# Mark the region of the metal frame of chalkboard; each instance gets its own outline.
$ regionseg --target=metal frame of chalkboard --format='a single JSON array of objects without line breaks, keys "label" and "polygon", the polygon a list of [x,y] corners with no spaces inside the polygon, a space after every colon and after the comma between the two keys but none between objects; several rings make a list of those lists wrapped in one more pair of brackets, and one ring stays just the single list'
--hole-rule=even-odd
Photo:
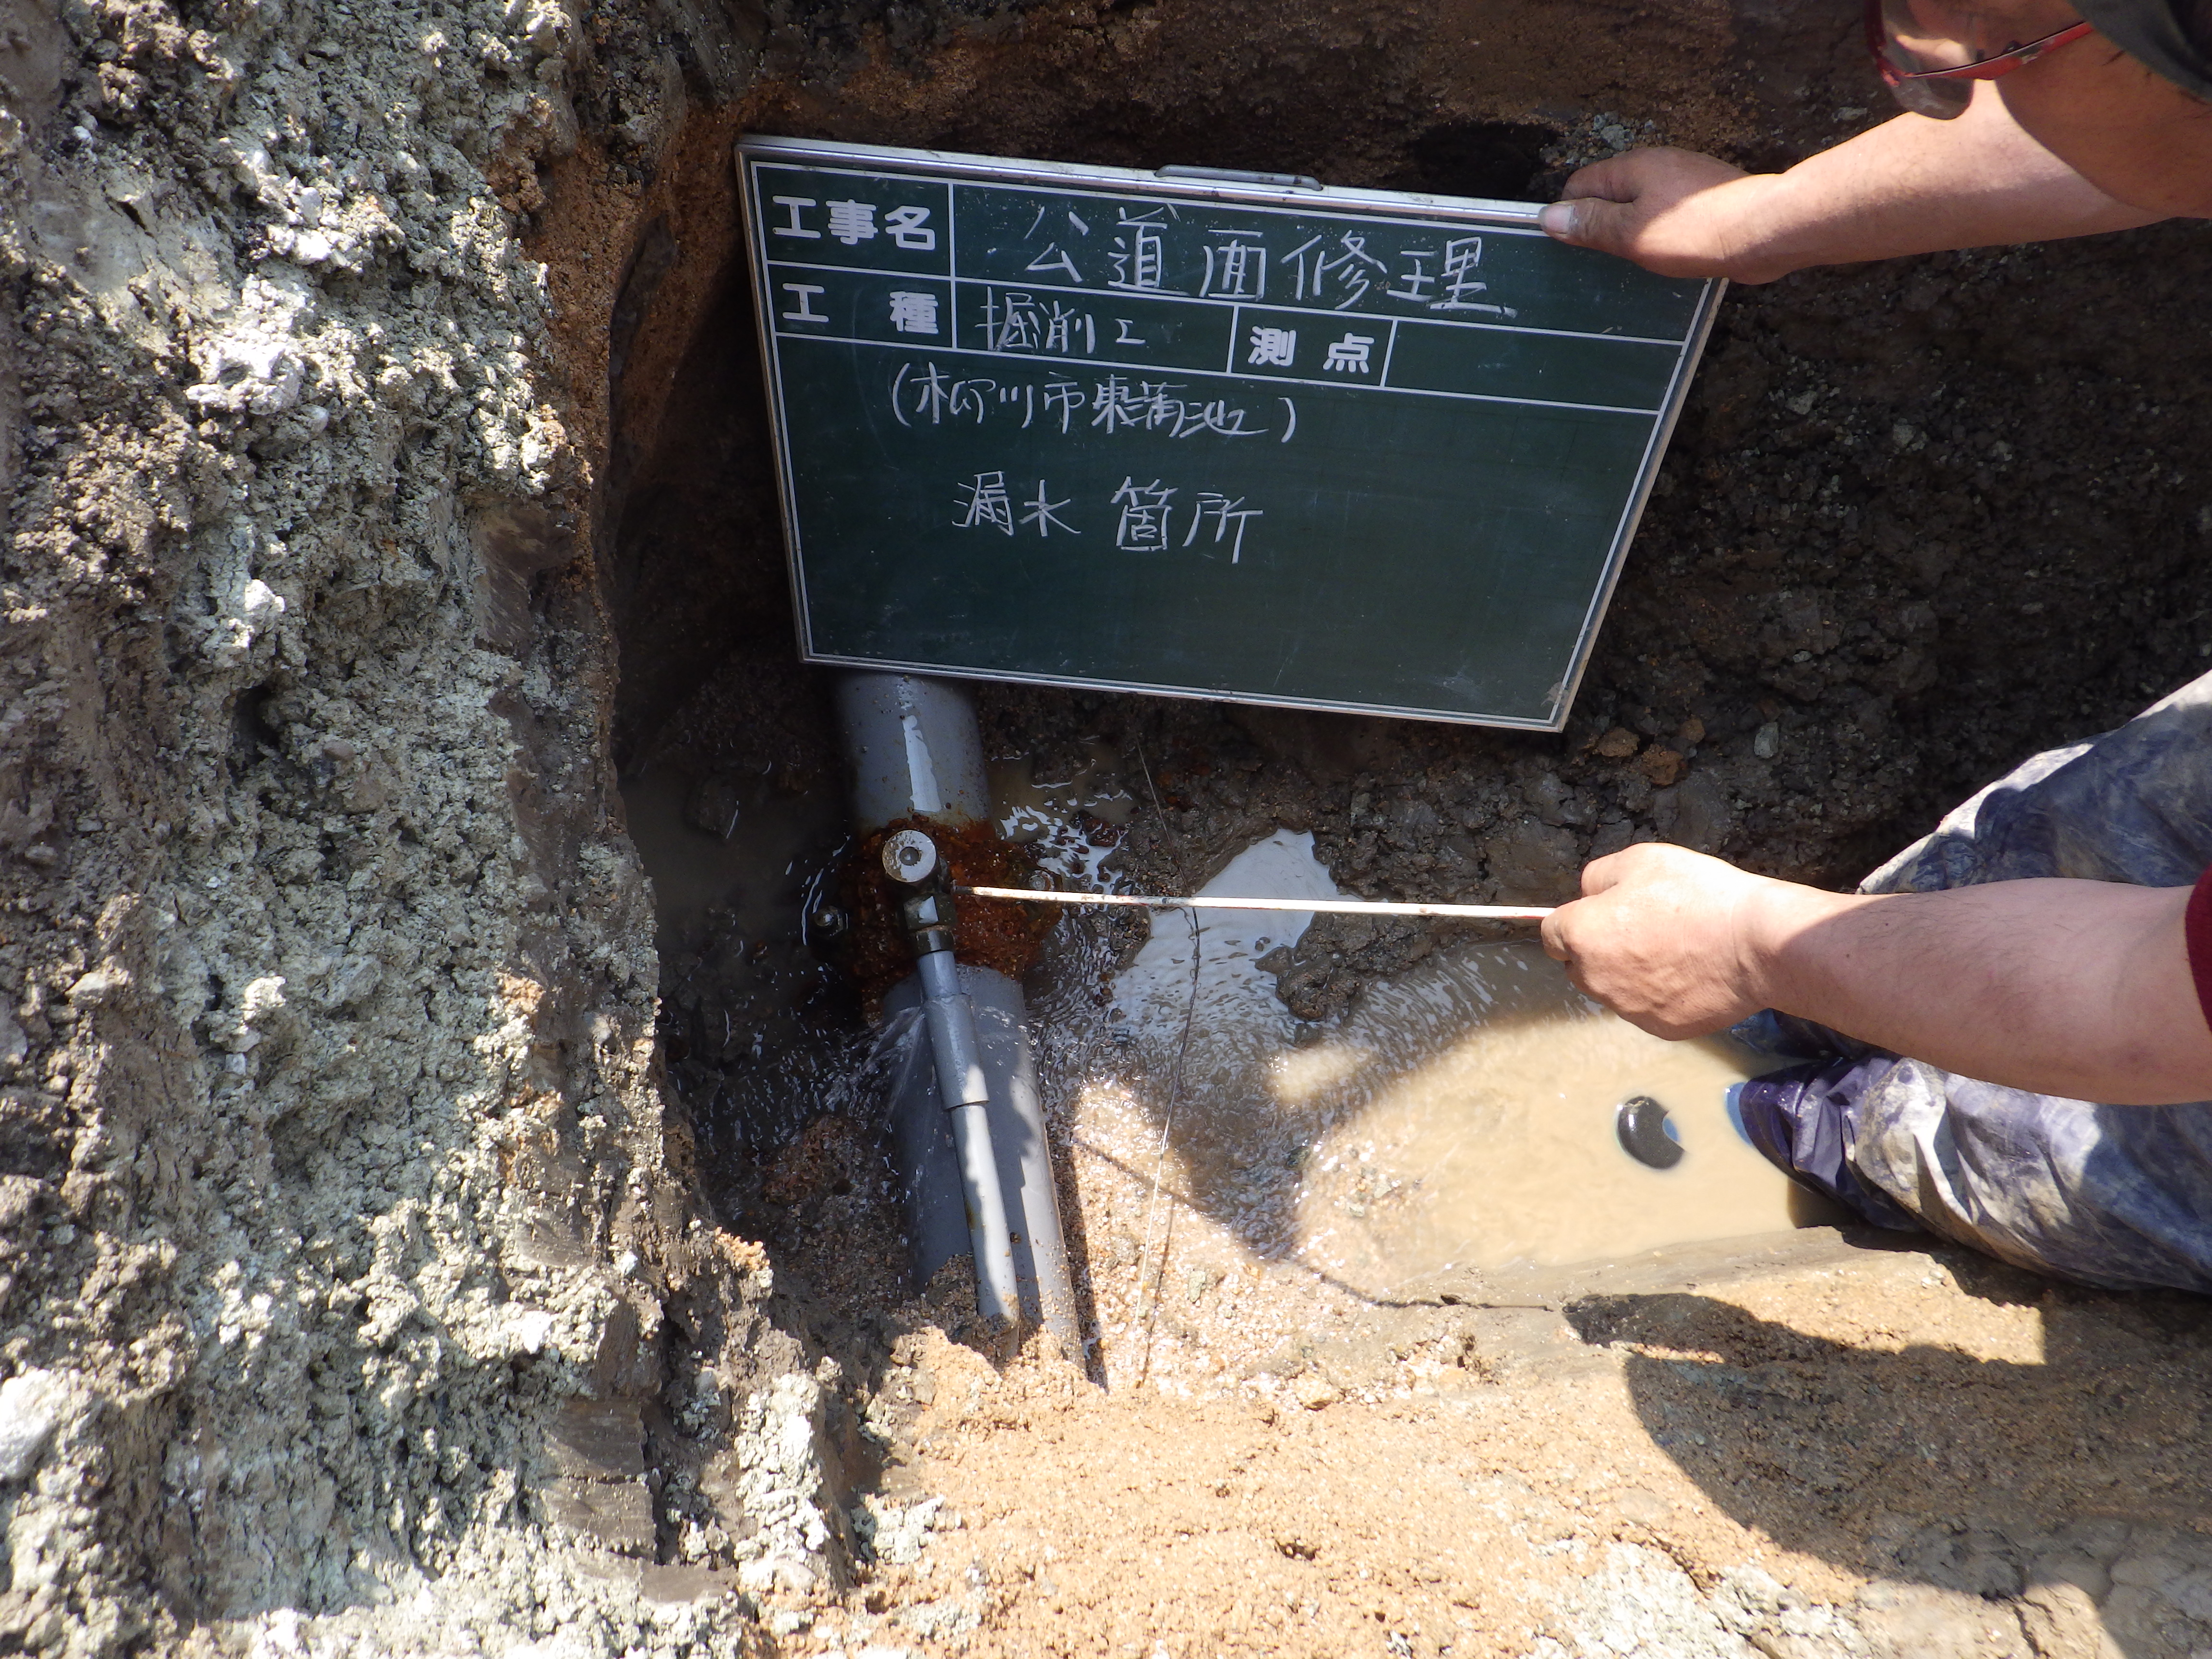
[{"label": "metal frame of chalkboard", "polygon": [[821,172],[905,173],[973,182],[1152,195],[1176,201],[1386,216],[1417,215],[1435,221],[1539,234],[1540,204],[1324,185],[1303,177],[1180,167],[1152,172],[1098,165],[1051,162],[842,142],[746,135],[737,143],[735,161],[777,460],[776,472],[802,660],[812,663],[1273,707],[1371,714],[1514,729],[1557,732],[1565,728],[1620,574],[1727,285],[1719,280],[1706,283],[1640,462],[1636,485],[1629,495],[1549,720],[1535,720],[1362,702],[1226,691],[1215,688],[836,654],[816,649],[812,641],[777,337],[770,319],[769,258],[748,168],[756,164],[803,165]]}]

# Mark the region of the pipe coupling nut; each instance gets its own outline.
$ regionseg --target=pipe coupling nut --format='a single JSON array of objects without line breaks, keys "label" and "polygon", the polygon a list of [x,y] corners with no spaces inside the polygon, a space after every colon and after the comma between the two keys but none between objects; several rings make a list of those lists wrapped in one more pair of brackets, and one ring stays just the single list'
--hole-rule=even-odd
[{"label": "pipe coupling nut", "polygon": [[928,892],[908,898],[901,905],[903,923],[911,933],[929,928],[951,928],[955,919],[953,904],[950,897],[940,892]]}]

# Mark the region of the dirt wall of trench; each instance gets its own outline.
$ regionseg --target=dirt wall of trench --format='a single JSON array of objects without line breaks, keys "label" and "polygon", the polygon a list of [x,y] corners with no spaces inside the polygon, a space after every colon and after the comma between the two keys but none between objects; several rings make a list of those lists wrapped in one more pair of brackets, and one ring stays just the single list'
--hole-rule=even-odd
[{"label": "dirt wall of trench", "polygon": [[[651,899],[625,836],[616,770],[672,751],[834,790],[817,687],[792,672],[746,298],[733,278],[728,139],[753,129],[1144,165],[1179,161],[1517,195],[1584,157],[1659,136],[1771,166],[1875,118],[1848,20],[1813,6],[1083,1],[1024,6],[130,0],[0,3],[0,1372],[1,1640],[43,1651],[500,1650],[555,1634],[578,1650],[738,1650],[758,1637],[732,1585],[761,1593],[842,1573],[838,1379],[696,1167],[687,1115],[662,1100]],[[1048,755],[1095,732],[1150,744],[1172,809],[1139,819],[1130,855],[1161,881],[1188,879],[1262,823],[1304,818],[1347,885],[1412,896],[1554,890],[1584,854],[1654,833],[1835,878],[1993,764],[2115,719],[2195,662],[2207,595],[2188,417],[2203,237],[2177,229],[2072,247],[1807,277],[1732,301],[1570,732],[1547,740],[1004,693],[988,709],[998,740]],[[1324,1015],[1419,944],[1321,933],[1285,991]]]},{"label": "dirt wall of trench", "polygon": [[[794,1346],[762,1324],[765,1263],[710,1220],[656,1095],[651,900],[624,837],[605,742],[618,667],[591,538],[605,479],[609,317],[688,105],[729,100],[752,73],[726,22],[642,8],[586,16],[553,4],[11,4],[0,13],[1,527],[5,527],[0,1025],[0,1508],[8,1528],[0,1644],[75,1653],[302,1646],[442,1651],[564,1633],[580,1652],[656,1639],[725,1651],[750,1638],[733,1601],[718,1623],[690,1611],[705,1566],[828,1571],[840,1541],[815,1504],[817,1391]],[[563,167],[609,281],[555,291],[526,243]]]}]

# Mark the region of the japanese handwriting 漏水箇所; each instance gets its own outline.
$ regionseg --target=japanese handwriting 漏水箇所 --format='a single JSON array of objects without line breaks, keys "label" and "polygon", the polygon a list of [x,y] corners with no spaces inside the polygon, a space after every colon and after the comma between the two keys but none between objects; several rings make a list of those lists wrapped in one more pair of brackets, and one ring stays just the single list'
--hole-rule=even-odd
[{"label": "japanese handwriting \u6f0f\u6c34\u7b87\u6240", "polygon": [[[1146,483],[1128,474],[1105,501],[1095,527],[1102,535],[1110,524],[1115,550],[1138,553],[1225,548],[1231,564],[1239,564],[1248,528],[1265,510],[1246,506],[1245,498],[1213,491],[1195,492],[1187,507],[1176,499],[1187,492],[1155,477]],[[1080,537],[1085,532],[1064,515],[1076,505],[1072,496],[1054,501],[1048,479],[1036,480],[1034,495],[1016,495],[1003,468],[975,473],[956,486],[952,528],[996,532],[1011,538],[1025,531],[1049,541],[1054,532]]]}]

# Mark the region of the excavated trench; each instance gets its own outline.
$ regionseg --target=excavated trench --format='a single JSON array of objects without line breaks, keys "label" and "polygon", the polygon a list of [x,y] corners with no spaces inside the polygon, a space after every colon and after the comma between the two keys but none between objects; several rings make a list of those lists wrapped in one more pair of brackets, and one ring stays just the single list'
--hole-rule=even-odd
[{"label": "excavated trench", "polygon": [[[2107,728],[2204,667],[2212,650],[2212,497],[2201,471],[2208,346],[2194,322],[2212,241],[2186,226],[2089,242],[1808,274],[1729,298],[1567,732],[1557,738],[1024,688],[981,688],[987,746],[1012,776],[1127,809],[1068,821],[1139,888],[1190,891],[1271,834],[1304,835],[1342,891],[1397,898],[1545,900],[1568,893],[1586,859],[1644,838],[1671,839],[1794,878],[1848,884],[1984,780],[2035,750]],[[848,1494],[957,1486],[923,1452],[931,1378],[917,1331],[963,1330],[957,1285],[911,1299],[861,997],[801,917],[847,850],[842,763],[824,674],[796,665],[750,291],[732,241],[650,230],[630,258],[617,332],[678,280],[700,297],[684,343],[652,348],[666,392],[631,416],[619,344],[602,579],[622,646],[612,739],[634,836],[659,896],[663,1075],[698,1142],[706,1189],[723,1223],[769,1245],[787,1321],[837,1360],[845,1387]],[[1334,9],[1289,4],[1034,9],[956,28],[854,34],[833,70],[767,80],[740,108],[751,131],[1146,167],[1180,162],[1311,173],[1331,182],[1541,198],[1577,163],[1642,142],[1681,142],[1772,167],[1886,115],[1847,28],[1811,7],[1649,14],[1602,6]],[[1160,1131],[1161,1079],[1130,1112],[1125,1158],[1081,1085],[1101,1050],[1109,978],[1144,939],[1141,923],[1066,922],[1033,982],[1093,1379],[1199,1393],[1287,1380],[1300,1403],[1368,1397],[1435,1335],[1389,1310],[1468,1301],[1466,1293],[1380,1291],[1280,1272],[1284,1216],[1254,1218],[1249,1186],[1212,1203],[1203,1172],[1251,1152],[1200,1109],[1170,1129],[1189,1236],[1170,1247],[1152,1233],[1159,1176],[1130,1162]],[[1480,934],[1324,919],[1266,964],[1303,1045],[1389,1018],[1393,988],[1474,958]],[[1944,1499],[1875,1542],[1839,1522],[1776,1534],[1838,1571],[1955,1593],[1959,1573],[1910,1566]],[[1725,1281],[1741,1259],[1530,1280],[1531,1306]],[[1308,1174],[1355,1215],[1396,1185],[1334,1143]],[[1804,1277],[1850,1276],[1861,1253],[1775,1243]],[[969,1501],[1021,1511],[1027,1467],[1002,1462]],[[2067,1497],[1991,1547],[2026,1559],[2070,1511]],[[1315,1345],[1359,1331],[1382,1359],[1331,1369]],[[1288,1212],[1319,1129],[1290,1148],[1275,1205]],[[1401,1156],[1428,1155],[1401,1123]]]},{"label": "excavated trench", "polygon": [[[1429,1240],[1395,1267],[1285,1249],[1316,1203],[1381,1235],[1413,1166],[1464,1157],[1422,1138],[1426,1103],[1531,1060],[1529,1042],[1451,1048],[1469,990],[1545,971],[1478,933],[1323,920],[1293,942],[1241,934],[1228,1000],[1276,1033],[1280,1124],[1180,1063],[1115,1024],[1183,959],[1132,921],[1063,923],[1030,981],[1087,1346],[1080,1360],[993,1352],[955,1272],[908,1285],[865,992],[805,924],[848,841],[842,767],[823,677],[797,664],[730,155],[741,131],[1137,166],[1187,162],[1478,194],[1546,195],[1579,161],[1658,141],[1774,167],[1883,117],[1850,18],[1797,0],[686,0],[0,3],[0,1647],[62,1654],[1095,1652],[1707,1656],[2183,1654],[2212,1646],[2205,1321],[2194,1301],[2073,1292],[1933,1246],[1810,1228],[1668,1252],[1622,1235],[1595,1266],[1519,1267]],[[2034,750],[2110,726],[2212,659],[2207,236],[2188,225],[2075,244],[1806,275],[1729,297],[1566,732],[1554,738],[1003,687],[980,690],[986,747],[1048,851],[1158,892],[1194,890],[1255,847],[1353,895],[1467,900],[1559,896],[1589,856],[1657,836],[1814,881],[1848,883],[1981,781]],[[1412,1030],[1388,1078],[1358,1068]]]},{"label": "excavated trench", "polygon": [[[1657,836],[1795,878],[1844,884],[1923,830],[1944,806],[2027,753],[2110,726],[2203,665],[2212,586],[2201,552],[2212,518],[2191,471],[2203,355],[2188,321],[2212,249],[2185,227],[2081,244],[1804,275],[1728,301],[1567,733],[1554,738],[1115,696],[984,687],[988,744],[1047,783],[1107,766],[1135,806],[1129,825],[1099,836],[1136,883],[1193,888],[1278,828],[1305,834],[1345,891],[1475,902],[1564,895],[1588,857]],[[824,673],[797,665],[750,291],[730,232],[732,210],[690,204],[693,234],[654,220],[631,252],[613,315],[611,458],[601,577],[622,647],[611,740],[635,839],[658,890],[665,1075],[696,1133],[726,1220],[771,1231],[805,1206],[835,1199],[846,1226],[872,1151],[861,1004],[832,946],[805,936],[806,901],[832,892],[845,836],[842,763]],[[814,37],[833,70],[756,86],[738,123],[752,130],[1149,167],[1172,161],[1310,173],[1333,182],[1540,198],[1577,162],[1638,142],[1683,141],[1770,167],[1883,116],[1849,42],[1811,9],[1651,20],[1598,6],[1576,16],[1610,41],[1595,64],[1551,53],[1558,9],[1382,12],[1352,27],[1328,9],[1284,6],[1024,12],[963,29]],[[1287,1010],[1316,1034],[1453,938],[1446,929],[1323,921],[1270,965]],[[1058,957],[1095,981],[1142,935],[1138,924],[1069,923]],[[728,192],[712,153],[736,128],[719,112],[678,141],[690,191]],[[1703,30],[1759,72],[1716,79],[1697,47]],[[823,1148],[836,1175],[789,1170]]]}]

